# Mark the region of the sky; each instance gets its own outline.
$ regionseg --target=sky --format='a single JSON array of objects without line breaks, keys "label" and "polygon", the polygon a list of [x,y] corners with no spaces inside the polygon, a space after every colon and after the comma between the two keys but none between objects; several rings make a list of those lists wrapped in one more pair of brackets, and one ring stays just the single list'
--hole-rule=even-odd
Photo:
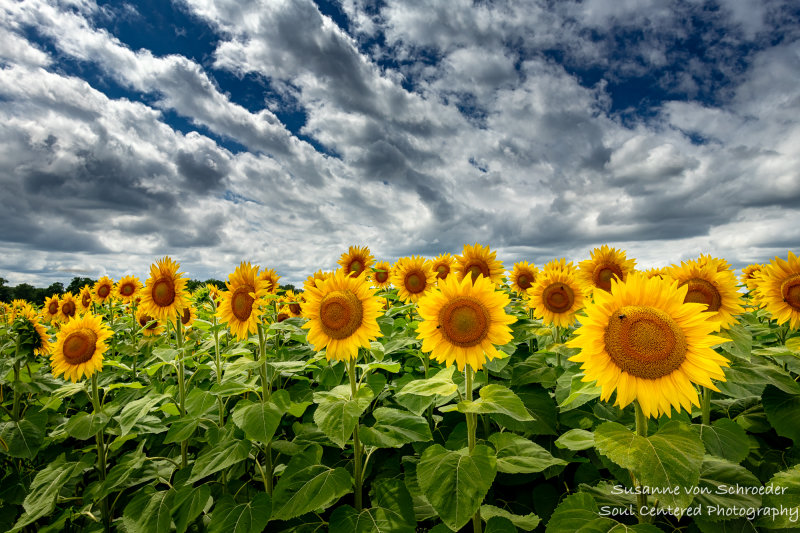
[{"label": "sky", "polygon": [[42,286],[76,276],[147,277],[149,265],[166,254],[179,262],[188,277],[225,279],[242,260],[277,270],[282,282],[299,283],[317,269],[331,270],[350,245],[367,245],[378,260],[461,252],[465,244],[488,244],[509,271],[521,259],[539,265],[561,256],[577,263],[602,243],[626,250],[640,268],[669,265],[706,253],[725,258],[736,268],[800,250],[800,4],[795,0],[726,0],[718,2],[650,0],[46,0],[0,0],[0,278]]}]

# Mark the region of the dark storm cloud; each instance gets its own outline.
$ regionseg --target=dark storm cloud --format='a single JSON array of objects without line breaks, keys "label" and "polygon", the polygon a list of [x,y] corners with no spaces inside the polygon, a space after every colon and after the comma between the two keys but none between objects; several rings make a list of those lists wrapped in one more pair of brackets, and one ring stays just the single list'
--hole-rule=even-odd
[{"label": "dark storm cloud", "polygon": [[183,176],[188,188],[200,194],[219,189],[230,170],[229,163],[214,153],[195,151],[191,152],[180,150],[176,156],[176,162],[179,173]]}]

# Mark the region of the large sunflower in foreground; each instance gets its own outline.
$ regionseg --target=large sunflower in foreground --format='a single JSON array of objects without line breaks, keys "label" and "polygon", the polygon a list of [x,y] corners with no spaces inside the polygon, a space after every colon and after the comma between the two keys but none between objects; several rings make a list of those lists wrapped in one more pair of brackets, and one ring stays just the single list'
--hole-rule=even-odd
[{"label": "large sunflower in foreground", "polygon": [[436,277],[430,266],[429,262],[423,257],[419,256],[412,256],[398,259],[391,271],[390,281],[392,285],[396,287],[398,291],[398,298],[404,302],[412,302],[416,303],[424,294],[432,289],[435,283]]},{"label": "large sunflower in foreground", "polygon": [[259,275],[259,279],[260,279],[266,282],[265,288],[268,294],[276,294],[279,288],[279,279],[282,277],[278,275],[274,269],[263,269]]},{"label": "large sunflower in foreground", "polygon": [[725,269],[721,270],[717,269],[719,264],[712,259],[684,261],[680,266],[674,265],[667,270],[671,279],[678,281],[679,285],[686,285],[688,289],[686,296],[686,302],[693,302],[705,304],[708,311],[715,313],[713,319],[719,321],[721,328],[726,328],[737,322],[734,316],[740,314],[744,311],[733,271]]},{"label": "large sunflower in foreground", "polygon": [[147,280],[145,286],[140,293],[141,299],[139,304],[148,315],[161,321],[174,320],[183,308],[189,305],[186,287],[186,279],[182,277],[182,273],[177,272],[180,266],[167,256],[150,266],[150,276]]},{"label": "large sunflower in foreground", "polygon": [[228,290],[221,294],[221,300],[218,305],[216,314],[220,321],[227,324],[232,333],[239,339],[246,339],[249,335],[257,332],[258,323],[261,323],[260,308],[266,304],[264,297],[269,293],[268,282],[260,277],[257,266],[251,266],[249,262],[242,262],[229,277],[229,281],[225,283]]},{"label": "large sunflower in foreground", "polygon": [[111,331],[102,321],[102,317],[87,313],[64,324],[58,333],[54,349],[50,358],[53,376],[63,375],[75,383],[83,377],[89,377],[102,369],[103,355],[107,348],[105,341],[112,335]]},{"label": "large sunflower in foreground", "polygon": [[390,277],[391,265],[385,261],[380,261],[375,264],[372,275],[373,281],[373,286],[383,290],[388,289],[390,285]]},{"label": "large sunflower in foreground", "polygon": [[435,272],[438,281],[444,279],[450,274],[454,267],[455,259],[450,253],[442,253],[431,260],[431,269]]},{"label": "large sunflower in foreground", "polygon": [[365,276],[352,277],[340,270],[331,277],[308,288],[305,293],[306,302],[303,306],[303,314],[308,320],[303,326],[308,332],[308,341],[317,352],[325,348],[327,360],[345,360],[356,358],[360,347],[370,347],[370,341],[382,335],[376,319],[383,313],[381,299],[375,295],[376,290],[371,288]]},{"label": "large sunflower in foreground", "polygon": [[634,259],[627,259],[625,251],[604,245],[598,248],[594,248],[590,253],[590,258],[579,263],[578,275],[581,282],[588,287],[596,287],[605,291],[609,291],[611,286],[611,279],[625,281],[628,275],[634,271],[635,263]]},{"label": "large sunflower in foreground", "polygon": [[99,304],[103,304],[111,298],[114,290],[114,283],[112,279],[107,276],[103,276],[95,283],[92,289],[92,293],[93,301]]},{"label": "large sunflower in foreground", "polygon": [[44,303],[42,312],[44,319],[48,322],[58,319],[59,315],[60,306],[59,299],[58,295],[54,295],[47,297]]},{"label": "large sunflower in foreground", "polygon": [[460,371],[468,365],[474,370],[480,370],[486,361],[501,357],[494,346],[507,344],[512,338],[510,325],[517,319],[505,313],[504,307],[509,304],[510,298],[506,293],[496,290],[495,286],[487,277],[479,276],[473,281],[471,277],[465,277],[459,281],[454,275],[440,281],[437,288],[418,301],[418,311],[422,319],[417,330],[417,336],[422,342],[422,351],[430,353],[430,357],[449,366],[455,363]]},{"label": "large sunflower in foreground", "polygon": [[478,276],[483,276],[495,284],[501,284],[504,270],[502,262],[496,259],[496,252],[491,251],[489,247],[484,247],[477,243],[473,245],[465,245],[461,255],[456,258],[456,266],[455,271],[459,280],[463,280],[469,274],[472,280],[476,280]]},{"label": "large sunflower in foreground", "polygon": [[357,277],[370,270],[374,263],[374,259],[368,247],[364,246],[365,247],[350,246],[347,253],[343,253],[338,263],[341,267],[340,271],[347,275]]},{"label": "large sunflower in foreground", "polygon": [[80,307],[81,312],[85,312],[91,310],[93,301],[93,291],[92,286],[87,284],[81,290],[78,296],[78,300]]},{"label": "large sunflower in foreground", "polygon": [[526,261],[522,261],[514,264],[513,269],[510,276],[511,288],[523,297],[527,297],[527,292],[532,286],[535,281],[539,271],[533,264],[530,264]]},{"label": "large sunflower in foreground", "polygon": [[75,317],[78,310],[76,301],[72,293],[68,292],[61,296],[59,303],[59,321],[66,322]]},{"label": "large sunflower in foreground", "polygon": [[141,283],[137,277],[130,275],[124,277],[116,284],[115,291],[115,296],[125,303],[130,303],[142,287]]},{"label": "large sunflower in foreground", "polygon": [[542,319],[544,324],[562,327],[569,327],[575,323],[575,313],[584,307],[587,301],[586,288],[578,281],[575,267],[571,263],[566,263],[562,260],[549,262],[538,275],[534,284],[527,292],[529,299],[528,305],[533,310],[535,318]]},{"label": "large sunflower in foreground", "polygon": [[722,368],[729,361],[711,348],[726,340],[712,334],[720,327],[702,303],[684,303],[689,287],[636,273],[629,276],[626,282],[612,281],[610,292],[594,291],[595,302],[587,304],[581,326],[575,332],[575,337],[566,344],[572,347],[581,348],[581,352],[569,359],[581,363],[585,382],[596,381],[601,390],[601,399],[607,401],[616,390],[616,405],[623,408],[636,399],[646,416],[671,415],[671,408],[691,410],[691,405],[700,406],[694,383],[718,391],[711,379],[726,381]]},{"label": "large sunflower in foreground", "polygon": [[763,273],[759,279],[757,292],[759,301],[780,325],[789,322],[792,329],[798,329],[800,325],[800,259],[789,250],[787,261],[777,257],[764,267]]}]

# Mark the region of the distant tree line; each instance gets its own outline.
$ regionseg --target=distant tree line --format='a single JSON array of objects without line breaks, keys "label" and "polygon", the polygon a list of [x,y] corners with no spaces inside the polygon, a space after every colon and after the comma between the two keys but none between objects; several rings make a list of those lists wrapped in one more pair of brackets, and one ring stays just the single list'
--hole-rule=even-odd
[{"label": "distant tree line", "polygon": [[[8,281],[0,276],[0,301],[8,303],[16,299],[21,299],[41,306],[46,298],[55,294],[62,295],[67,291],[77,295],[85,285],[93,285],[97,280],[86,277],[73,277],[71,281],[66,287],[60,282],[56,282],[45,288],[38,288],[24,282],[15,286],[8,286]],[[215,279],[208,279],[204,281],[193,279],[187,281],[186,288],[193,292],[199,287],[209,284],[214,285],[221,289],[225,289],[225,282]],[[295,286],[291,284],[280,285],[280,289],[296,291]]]}]

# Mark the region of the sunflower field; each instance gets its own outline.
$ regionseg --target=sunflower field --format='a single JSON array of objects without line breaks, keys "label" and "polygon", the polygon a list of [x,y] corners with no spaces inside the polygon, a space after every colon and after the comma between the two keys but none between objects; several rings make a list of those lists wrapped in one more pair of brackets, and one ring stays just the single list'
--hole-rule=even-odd
[{"label": "sunflower field", "polygon": [[475,243],[456,256],[405,257],[392,264],[375,260],[367,247],[350,247],[334,271],[313,273],[298,292],[280,290],[276,271],[242,262],[229,277],[224,291],[209,285],[189,293],[178,263],[167,257],[154,262],[144,283],[132,275],[116,281],[105,277],[76,294],[52,295],[40,308],[22,300],[0,305],[0,530],[12,532],[93,531],[148,532],[493,532],[800,532],[800,260],[793,254],[744,268],[739,278],[724,259],[709,256],[640,272],[624,251],[602,245],[577,265],[560,258],[538,267],[523,260],[507,271],[491,249]]}]

